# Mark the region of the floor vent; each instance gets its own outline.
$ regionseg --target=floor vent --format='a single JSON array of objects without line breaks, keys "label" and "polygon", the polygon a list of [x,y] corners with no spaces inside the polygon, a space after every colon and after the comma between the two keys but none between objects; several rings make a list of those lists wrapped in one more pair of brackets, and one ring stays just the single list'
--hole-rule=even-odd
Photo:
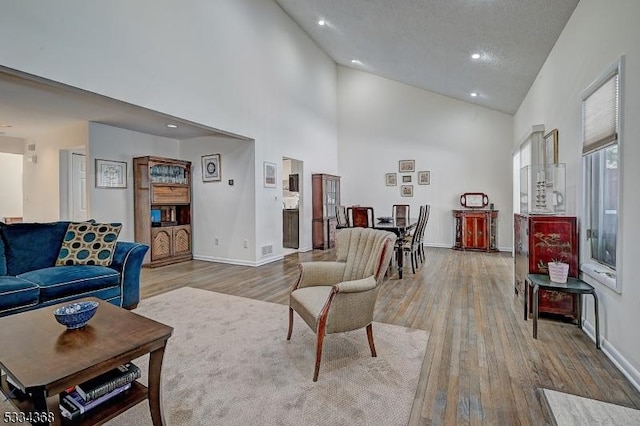
[{"label": "floor vent", "polygon": [[262,256],[264,256],[269,255],[273,253],[273,245],[271,244],[263,246],[262,247]]}]

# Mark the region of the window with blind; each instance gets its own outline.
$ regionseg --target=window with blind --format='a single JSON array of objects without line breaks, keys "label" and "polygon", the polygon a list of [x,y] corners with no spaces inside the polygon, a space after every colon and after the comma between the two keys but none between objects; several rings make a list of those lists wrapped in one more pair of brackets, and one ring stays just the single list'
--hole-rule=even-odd
[{"label": "window with blind", "polygon": [[604,275],[615,282],[618,255],[617,251],[618,217],[620,201],[620,118],[621,92],[620,87],[623,57],[583,92],[582,101],[583,171],[584,169],[585,219],[586,230],[585,235],[589,261],[598,267],[586,268],[585,272],[591,272]]}]

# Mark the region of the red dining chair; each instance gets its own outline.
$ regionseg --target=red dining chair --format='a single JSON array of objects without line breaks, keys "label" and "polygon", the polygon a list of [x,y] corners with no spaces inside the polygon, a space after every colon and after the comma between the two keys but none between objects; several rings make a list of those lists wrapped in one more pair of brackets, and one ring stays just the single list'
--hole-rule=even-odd
[{"label": "red dining chair", "polygon": [[368,207],[352,206],[347,208],[348,218],[349,222],[352,227],[373,227],[375,217],[373,207]]}]

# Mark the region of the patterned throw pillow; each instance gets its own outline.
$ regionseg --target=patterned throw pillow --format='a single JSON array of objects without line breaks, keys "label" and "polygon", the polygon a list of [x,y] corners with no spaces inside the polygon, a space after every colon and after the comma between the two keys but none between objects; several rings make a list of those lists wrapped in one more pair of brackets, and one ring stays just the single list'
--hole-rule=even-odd
[{"label": "patterned throw pillow", "polygon": [[55,266],[74,265],[96,265],[107,266],[111,264],[116,243],[117,238],[121,229],[122,225],[118,223],[103,224],[97,223],[83,223],[69,223]]}]

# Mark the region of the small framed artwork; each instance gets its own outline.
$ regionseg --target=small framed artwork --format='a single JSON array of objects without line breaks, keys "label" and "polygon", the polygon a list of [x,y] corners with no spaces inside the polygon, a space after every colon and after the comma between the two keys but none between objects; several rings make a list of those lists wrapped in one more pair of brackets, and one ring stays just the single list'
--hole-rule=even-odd
[{"label": "small framed artwork", "polygon": [[127,188],[127,163],[125,162],[97,159],[95,161],[96,183],[96,188]]},{"label": "small framed artwork", "polygon": [[419,171],[418,174],[418,184],[421,185],[430,185],[430,171]]},{"label": "small framed artwork", "polygon": [[415,170],[415,160],[400,160],[399,163],[399,172],[403,173],[410,172],[414,172]]},{"label": "small framed artwork", "polygon": [[556,164],[558,161],[558,129],[554,129],[543,137],[544,165]]},{"label": "small framed artwork", "polygon": [[277,169],[277,165],[274,163],[264,161],[263,166],[263,173],[264,187],[276,187]]},{"label": "small framed artwork", "polygon": [[397,178],[396,173],[386,173],[385,176],[385,180],[386,186],[396,186],[397,184]]},{"label": "small framed artwork", "polygon": [[201,157],[202,161],[202,176],[203,182],[208,182],[221,181],[221,154],[212,154],[210,155],[206,155]]},{"label": "small framed artwork", "polygon": [[413,185],[401,185],[401,196],[404,197],[413,197]]},{"label": "small framed artwork", "polygon": [[412,182],[412,176],[410,175],[403,175],[402,178],[402,182],[404,183],[408,183]]}]

